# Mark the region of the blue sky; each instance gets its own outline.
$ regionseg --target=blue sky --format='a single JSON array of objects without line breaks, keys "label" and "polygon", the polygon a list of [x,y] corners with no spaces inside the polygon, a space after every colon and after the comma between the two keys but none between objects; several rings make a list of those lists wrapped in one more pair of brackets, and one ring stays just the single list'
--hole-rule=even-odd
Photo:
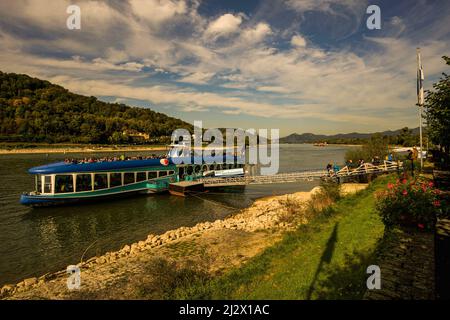
[{"label": "blue sky", "polygon": [[[279,128],[282,136],[295,132],[333,133],[358,131],[369,132],[417,126],[417,110],[415,106],[416,47],[421,47],[426,78],[425,87],[429,88],[447,68],[441,59],[441,55],[450,55],[450,2],[446,0],[401,0],[377,1],[355,0],[240,0],[206,1],[170,0],[85,1],[20,0],[0,2],[0,71],[23,73],[49,80],[77,93],[96,96],[103,100],[150,108],[188,121],[203,120],[205,127]],[[81,9],[81,30],[68,30],[66,26],[66,7],[76,3]],[[368,30],[366,8],[374,4],[381,8],[382,30]]]}]

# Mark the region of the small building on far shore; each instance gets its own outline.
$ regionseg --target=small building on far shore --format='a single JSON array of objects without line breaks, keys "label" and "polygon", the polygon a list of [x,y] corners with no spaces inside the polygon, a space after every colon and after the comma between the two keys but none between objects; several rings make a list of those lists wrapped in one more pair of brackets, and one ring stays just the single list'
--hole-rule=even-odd
[{"label": "small building on far shore", "polygon": [[124,130],[123,133],[124,136],[128,136],[133,142],[137,143],[141,143],[148,142],[150,139],[150,135],[146,133],[140,132],[136,130]]}]

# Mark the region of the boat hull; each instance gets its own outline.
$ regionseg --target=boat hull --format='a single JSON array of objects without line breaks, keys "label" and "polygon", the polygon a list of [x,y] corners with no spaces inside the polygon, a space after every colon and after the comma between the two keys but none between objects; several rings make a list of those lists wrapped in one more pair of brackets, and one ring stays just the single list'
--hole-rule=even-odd
[{"label": "boat hull", "polygon": [[52,206],[71,205],[83,203],[91,203],[103,201],[111,199],[117,199],[124,198],[141,195],[146,195],[156,193],[161,193],[167,190],[160,190],[156,191],[150,190],[131,190],[118,193],[105,194],[88,196],[78,197],[58,197],[26,194],[22,194],[20,198],[20,203],[27,206],[34,207],[45,207]]}]

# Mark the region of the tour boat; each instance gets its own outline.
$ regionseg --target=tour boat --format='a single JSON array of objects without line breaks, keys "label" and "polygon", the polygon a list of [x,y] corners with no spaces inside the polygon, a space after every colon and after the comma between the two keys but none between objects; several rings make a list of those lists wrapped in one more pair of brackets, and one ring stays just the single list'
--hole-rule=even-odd
[{"label": "tour boat", "polygon": [[327,142],[320,142],[318,143],[314,143],[313,146],[322,147],[323,147],[327,146]]},{"label": "tour boat", "polygon": [[226,164],[226,154],[223,155],[222,161],[214,161],[205,157],[198,158],[183,145],[171,145],[167,158],[108,159],[81,161],[65,161],[34,167],[27,171],[35,176],[35,191],[22,194],[20,200],[23,205],[38,206],[57,205],[85,201],[94,201],[107,198],[139,194],[160,193],[168,190],[169,184],[181,181],[191,181],[201,178],[207,178],[207,172],[212,172],[211,177],[220,176],[235,176],[244,174],[244,165],[237,161],[239,157],[233,156],[233,164]]}]

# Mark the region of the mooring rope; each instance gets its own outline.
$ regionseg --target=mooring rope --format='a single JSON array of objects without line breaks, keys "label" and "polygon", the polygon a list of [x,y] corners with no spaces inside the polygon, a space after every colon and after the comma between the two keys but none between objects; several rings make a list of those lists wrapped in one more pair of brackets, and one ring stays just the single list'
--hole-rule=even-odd
[{"label": "mooring rope", "polygon": [[[237,211],[242,209],[234,207],[233,207],[225,205],[217,201],[212,200],[208,199],[205,199],[194,194],[195,193],[191,191],[186,193],[201,200],[209,202],[222,206],[226,208],[231,209]],[[202,194],[207,192],[196,192]]]},{"label": "mooring rope", "polygon": [[80,260],[80,264],[84,263],[83,262],[83,260],[84,256],[89,249],[100,239],[97,239],[91,243],[86,249],[83,253]]}]

